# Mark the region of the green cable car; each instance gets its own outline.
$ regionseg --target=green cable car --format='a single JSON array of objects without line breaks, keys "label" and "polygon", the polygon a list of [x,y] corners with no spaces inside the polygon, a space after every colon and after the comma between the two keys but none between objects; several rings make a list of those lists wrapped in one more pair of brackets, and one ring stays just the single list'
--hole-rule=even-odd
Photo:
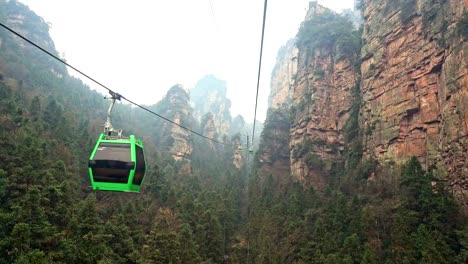
[{"label": "green cable car", "polygon": [[134,135],[131,135],[127,138],[122,136],[122,131],[118,129],[117,136],[110,122],[110,114],[114,105],[116,100],[120,100],[121,96],[115,93],[111,93],[112,102],[109,108],[107,116],[107,120],[104,126],[104,134],[100,135],[88,162],[88,167],[91,185],[93,190],[117,191],[126,192],[139,192],[145,175],[146,167],[142,141],[136,139]]},{"label": "green cable car", "polygon": [[250,146],[249,151],[250,152],[248,153],[253,154],[254,151],[252,146],[251,148]]}]

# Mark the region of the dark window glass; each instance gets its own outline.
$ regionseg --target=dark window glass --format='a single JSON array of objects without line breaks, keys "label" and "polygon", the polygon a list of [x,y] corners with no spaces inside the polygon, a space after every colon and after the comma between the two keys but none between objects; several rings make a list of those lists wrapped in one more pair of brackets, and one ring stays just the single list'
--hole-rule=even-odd
[{"label": "dark window glass", "polygon": [[136,146],[136,168],[133,181],[133,184],[140,185],[141,185],[145,172],[146,167],[145,166],[144,153],[142,148],[138,146]]},{"label": "dark window glass", "polygon": [[94,181],[99,182],[127,183],[130,171],[130,170],[134,168],[134,164],[131,160],[130,149],[130,144],[110,143],[101,143],[98,147],[93,160],[88,164],[92,169]]},{"label": "dark window glass", "polygon": [[98,148],[94,157],[94,160],[114,160],[127,162],[131,162],[130,148],[130,144],[126,144],[106,143],[101,143],[98,147]]},{"label": "dark window glass", "polygon": [[121,169],[101,168],[92,168],[94,182],[101,182],[120,183],[127,183],[130,171],[130,170]]}]

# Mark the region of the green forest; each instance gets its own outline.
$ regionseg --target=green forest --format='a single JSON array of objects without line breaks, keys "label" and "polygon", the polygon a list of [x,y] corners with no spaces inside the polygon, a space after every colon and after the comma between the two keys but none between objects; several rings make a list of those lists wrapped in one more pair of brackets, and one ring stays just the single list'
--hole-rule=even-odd
[{"label": "green forest", "polygon": [[[244,149],[243,157],[248,161],[239,169],[232,164],[232,157],[237,148],[208,144],[205,139],[190,135],[193,148],[189,173],[183,172],[187,162],[174,160],[168,152],[173,140],[170,135],[171,125],[127,104],[118,103],[114,110],[113,125],[144,140],[147,160],[147,170],[141,194],[91,191],[86,163],[104,123],[108,103],[101,94],[92,90],[79,79],[71,76],[63,65],[18,39],[2,28],[0,36],[0,263],[270,263],[468,263],[468,232],[465,218],[459,214],[459,208],[442,183],[433,185],[435,178],[424,170],[414,157],[402,166],[382,167],[361,157],[356,129],[359,106],[355,105],[347,130],[347,164],[343,170],[330,175],[325,192],[317,192],[289,179],[281,181],[273,176],[261,177],[258,173],[259,153],[268,142],[269,128],[277,122],[288,122],[291,113],[287,110],[270,111],[264,126],[257,154],[252,156]],[[17,27],[26,35],[58,56],[44,20],[24,5],[13,1],[0,0],[0,21],[7,21],[10,14],[22,14],[25,22]],[[188,93],[175,84],[158,104],[146,106],[152,110],[170,117],[177,113],[181,115],[181,123],[197,130],[202,126],[193,118]],[[366,181],[372,170],[387,176],[372,182]],[[234,134],[223,141],[229,143],[241,136]],[[182,99],[175,104],[168,98],[175,95]],[[343,19],[339,19],[325,28],[337,26]],[[354,40],[348,52],[356,52]],[[301,46],[311,41],[301,37]]]}]

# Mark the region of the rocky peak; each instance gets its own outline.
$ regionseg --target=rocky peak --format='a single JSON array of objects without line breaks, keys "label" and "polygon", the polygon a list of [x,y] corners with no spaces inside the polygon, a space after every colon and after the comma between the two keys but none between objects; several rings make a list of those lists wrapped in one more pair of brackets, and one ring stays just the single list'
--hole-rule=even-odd
[{"label": "rocky peak", "polygon": [[231,139],[232,144],[234,148],[233,156],[232,158],[233,164],[237,169],[241,169],[243,165],[244,159],[242,154],[245,152],[244,147],[242,143],[241,136],[241,134],[237,133],[239,134],[234,135]]},{"label": "rocky peak", "polygon": [[233,135],[240,132],[246,127],[246,122],[242,115],[238,115],[232,120],[231,129],[231,134],[233,134]]},{"label": "rocky peak", "polygon": [[[184,171],[190,172],[190,157],[193,149],[192,145],[191,132],[173,124],[157,119],[158,123],[156,127],[160,130],[160,136],[157,141],[157,145],[164,149],[161,151],[166,151],[176,160],[186,162],[187,165],[183,166]],[[172,120],[176,123],[188,127],[192,127],[192,110],[189,103],[189,97],[188,92],[179,85],[175,85],[169,90],[164,98],[155,106],[158,113]]]},{"label": "rocky peak", "polygon": [[194,108],[194,116],[200,123],[203,116],[208,113],[212,113],[214,126],[216,130],[216,134],[220,137],[229,134],[231,123],[231,116],[230,112],[231,102],[226,96],[227,90],[226,82],[218,79],[212,75],[208,75],[198,81],[194,88],[190,90],[190,95]]},{"label": "rocky peak", "polygon": [[[216,138],[218,137],[213,115],[211,112],[207,112],[202,118],[201,123],[201,127],[203,134],[204,135],[211,138]],[[213,142],[209,141],[210,146],[212,146]]]},{"label": "rocky peak", "polygon": [[315,16],[323,13],[324,12],[328,12],[331,10],[325,7],[324,7],[317,2],[319,1],[310,1],[308,10],[306,14],[305,21],[309,20]]},{"label": "rocky peak", "polygon": [[290,39],[285,46],[281,47],[278,53],[276,60],[276,64],[273,70],[271,78],[271,88],[268,105],[269,108],[278,108],[284,105],[284,107],[291,107],[291,89],[293,84],[292,82],[297,70],[297,53],[298,51],[295,45],[295,39]]},{"label": "rocky peak", "polygon": [[[59,56],[54,44],[49,34],[49,24],[23,4],[17,1],[0,1],[0,18],[8,26],[52,53],[57,56]],[[62,78],[66,73],[66,67],[54,59],[38,50],[34,47],[24,41],[19,41],[9,32],[2,30],[0,32],[0,48],[6,53],[11,52],[22,53],[29,58],[33,58],[38,64],[38,68],[42,71],[46,70],[52,72]],[[24,80],[27,73],[15,71],[8,74]],[[5,57],[11,57],[7,53]]]}]

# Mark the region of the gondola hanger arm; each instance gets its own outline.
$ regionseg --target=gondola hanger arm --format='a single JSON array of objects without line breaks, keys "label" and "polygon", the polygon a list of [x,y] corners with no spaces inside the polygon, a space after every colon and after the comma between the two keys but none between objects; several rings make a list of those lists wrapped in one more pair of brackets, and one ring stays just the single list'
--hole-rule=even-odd
[{"label": "gondola hanger arm", "polygon": [[[111,122],[111,113],[115,104],[116,100],[118,100],[120,101],[122,97],[121,95],[112,91],[110,91],[108,92],[112,95],[109,97],[105,97],[103,98],[112,100],[110,105],[108,109],[106,121],[104,125],[104,132],[108,137],[112,136],[112,132],[115,132]],[[118,134],[118,138],[121,138],[122,136],[122,130],[120,129],[117,130]]]}]

